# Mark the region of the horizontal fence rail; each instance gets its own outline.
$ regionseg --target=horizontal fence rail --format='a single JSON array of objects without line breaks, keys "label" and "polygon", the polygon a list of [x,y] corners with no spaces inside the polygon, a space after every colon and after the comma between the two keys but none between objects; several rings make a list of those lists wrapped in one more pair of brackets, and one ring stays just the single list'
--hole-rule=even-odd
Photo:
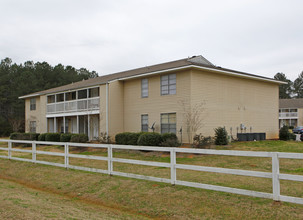
[{"label": "horizontal fence rail", "polygon": [[[303,182],[303,175],[284,174],[280,174],[279,159],[283,158],[290,159],[303,159],[303,153],[267,152],[245,151],[221,150],[197,149],[187,149],[181,148],[134,146],[124,145],[73,143],[28,141],[18,140],[6,140],[0,139],[0,142],[6,142],[8,147],[0,147],[0,151],[7,151],[7,156],[0,155],[1,158],[17,160],[67,168],[93,172],[139,179],[154,181],[205,189],[257,197],[272,199],[276,201],[282,201],[300,204],[303,204],[303,198],[280,195],[280,180],[287,180]],[[269,193],[247,190],[228,187],[177,180],[177,169],[229,174],[255,177],[268,178],[272,179],[272,185],[273,193]],[[231,156],[256,157],[271,158],[272,162],[272,172],[265,172],[223,168],[181,164],[176,163],[176,153],[188,153],[214,155]],[[137,165],[141,165],[170,168],[170,179],[114,171],[113,162],[125,163]],[[113,149],[128,150],[138,150],[151,151],[168,152],[170,156],[170,163],[118,158],[113,158]],[[107,170],[71,165],[69,163],[69,158],[78,158],[96,160],[107,161]],[[70,153],[70,147],[87,147],[98,148],[107,150],[107,156],[80,155]],[[37,150],[37,145],[58,145],[64,147],[64,153]],[[43,155],[59,156],[64,157],[64,163],[59,163],[37,160],[38,154]],[[12,152],[32,153],[32,159],[16,157],[12,157]],[[32,150],[13,148],[13,143],[28,144],[32,145]]]}]

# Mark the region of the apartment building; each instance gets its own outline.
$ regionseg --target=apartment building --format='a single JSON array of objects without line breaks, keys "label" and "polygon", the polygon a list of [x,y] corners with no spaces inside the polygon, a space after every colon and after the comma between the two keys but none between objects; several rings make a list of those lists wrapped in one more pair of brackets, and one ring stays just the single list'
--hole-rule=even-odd
[{"label": "apartment building", "polygon": [[256,132],[265,132],[268,138],[278,138],[278,132],[279,86],[282,82],[269,78],[215,66],[202,56],[194,56],[188,58],[102,76],[43,91],[25,95],[19,98],[25,99],[25,106],[26,132],[34,132],[43,133],[47,132],[80,133],[88,134],[90,139],[97,139],[101,132],[105,132],[112,137],[119,132],[155,131],[160,133],[171,132],[176,133],[180,139],[182,135],[183,142],[191,142],[194,133],[213,136],[215,127],[225,126],[228,132],[235,136],[240,126]]},{"label": "apartment building", "polygon": [[283,127],[284,125],[296,127],[298,126],[302,126],[303,124],[303,98],[298,98],[300,99],[280,99],[279,102],[279,127]]}]

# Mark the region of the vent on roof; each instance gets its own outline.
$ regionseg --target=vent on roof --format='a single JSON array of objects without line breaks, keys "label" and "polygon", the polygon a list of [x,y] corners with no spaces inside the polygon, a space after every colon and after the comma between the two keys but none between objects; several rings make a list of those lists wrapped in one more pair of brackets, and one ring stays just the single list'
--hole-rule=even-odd
[{"label": "vent on roof", "polygon": [[193,63],[205,65],[214,66],[211,62],[204,58],[204,57],[200,55],[198,56],[192,56],[192,57],[188,59],[188,61]]}]

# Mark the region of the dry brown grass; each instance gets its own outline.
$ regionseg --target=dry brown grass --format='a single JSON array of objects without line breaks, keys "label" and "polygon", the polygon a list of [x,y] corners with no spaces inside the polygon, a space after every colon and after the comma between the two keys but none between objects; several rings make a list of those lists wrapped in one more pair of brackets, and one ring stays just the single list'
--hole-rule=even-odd
[{"label": "dry brown grass", "polygon": [[121,210],[103,206],[100,204],[87,203],[81,200],[77,199],[77,197],[72,198],[58,194],[59,193],[49,192],[38,187],[31,187],[31,185],[21,184],[12,180],[0,179],[0,195],[1,193],[0,202],[0,213],[1,219],[42,219],[46,218],[55,219],[133,219],[135,218],[144,219],[148,218],[137,214],[126,212]]}]

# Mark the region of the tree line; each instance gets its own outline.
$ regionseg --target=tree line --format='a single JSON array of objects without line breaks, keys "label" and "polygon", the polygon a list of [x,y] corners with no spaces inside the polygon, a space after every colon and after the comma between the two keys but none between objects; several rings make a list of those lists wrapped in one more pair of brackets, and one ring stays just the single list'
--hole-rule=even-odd
[{"label": "tree line", "polygon": [[287,76],[283,73],[277,73],[274,77],[274,79],[286,82],[287,84],[280,85],[279,90],[279,98],[282,99],[299,98],[303,98],[303,70],[294,81],[292,81],[286,77]]},{"label": "tree line", "polygon": [[88,70],[84,68],[77,69],[71,66],[65,66],[61,64],[54,66],[52,66],[46,62],[39,62],[27,61],[23,64],[14,64],[10,58],[1,59],[0,68],[0,136],[6,136],[13,132],[24,132],[25,108],[24,99],[18,99],[18,97],[28,94],[60,86],[98,76],[97,72]]}]

